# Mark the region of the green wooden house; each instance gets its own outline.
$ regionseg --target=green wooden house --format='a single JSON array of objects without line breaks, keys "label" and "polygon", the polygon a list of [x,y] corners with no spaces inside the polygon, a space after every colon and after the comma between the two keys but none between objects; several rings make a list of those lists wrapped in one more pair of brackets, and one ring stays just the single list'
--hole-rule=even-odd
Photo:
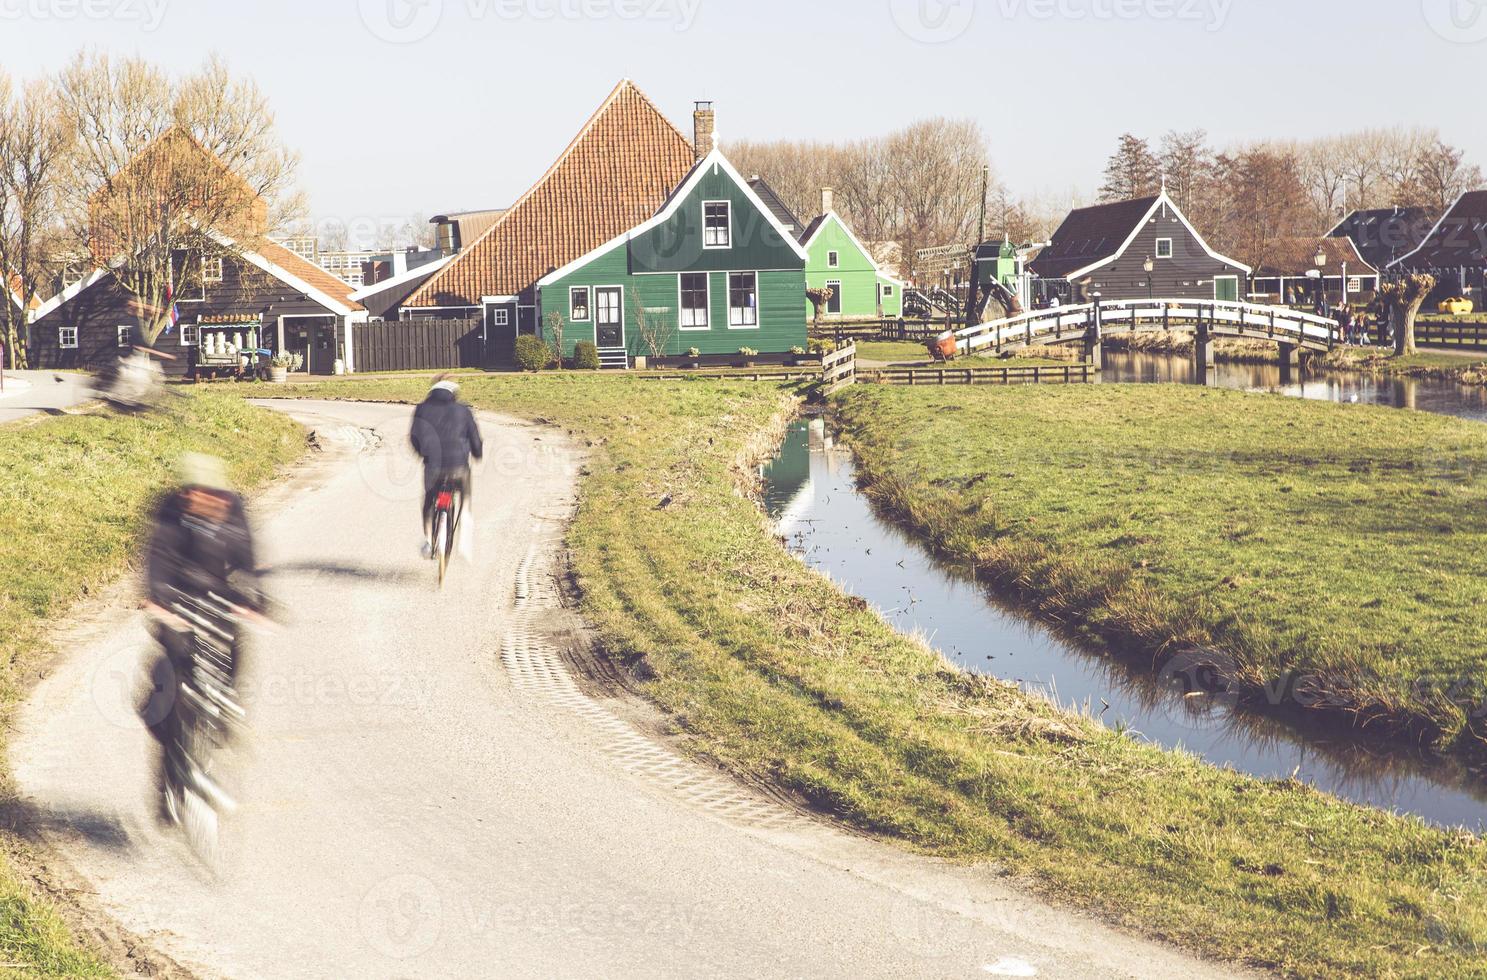
[{"label": "green wooden house", "polygon": [[593,341],[605,366],[627,366],[636,355],[655,360],[694,359],[704,363],[727,363],[745,357],[740,349],[756,351],[758,361],[785,360],[807,344],[804,308],[806,251],[717,149],[702,158],[652,218],[541,279],[538,284],[542,334],[554,342],[554,318],[561,324],[563,356],[571,356],[578,341]]},{"label": "green wooden house", "polygon": [[[833,288],[833,294],[827,304],[824,318],[830,320],[848,319],[897,318],[902,315],[904,286],[901,281],[885,273],[841,217],[834,211],[831,190],[823,190],[823,213],[807,226],[800,239],[808,254],[806,269],[807,287],[814,290],[829,286]],[[815,317],[815,305],[808,299],[806,305],[808,317]]]}]

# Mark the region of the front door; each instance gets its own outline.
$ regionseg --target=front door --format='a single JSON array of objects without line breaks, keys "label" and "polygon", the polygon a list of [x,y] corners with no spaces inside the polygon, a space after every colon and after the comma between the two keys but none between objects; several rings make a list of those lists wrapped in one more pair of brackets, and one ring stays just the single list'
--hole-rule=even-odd
[{"label": "front door", "polygon": [[625,345],[622,312],[622,291],[620,287],[599,287],[594,290],[594,305],[596,348],[623,348]]},{"label": "front door", "polygon": [[1219,301],[1237,302],[1239,298],[1238,276],[1217,276],[1214,281],[1215,299]]}]

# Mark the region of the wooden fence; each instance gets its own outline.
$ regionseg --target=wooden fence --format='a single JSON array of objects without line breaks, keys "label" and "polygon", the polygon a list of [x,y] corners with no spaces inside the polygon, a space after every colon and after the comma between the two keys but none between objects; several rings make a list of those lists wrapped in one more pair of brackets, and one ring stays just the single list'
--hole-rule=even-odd
[{"label": "wooden fence", "polygon": [[1415,339],[1417,344],[1472,348],[1487,348],[1487,322],[1465,320],[1455,321],[1417,318],[1415,328]]},{"label": "wooden fence", "polygon": [[822,363],[820,395],[824,397],[844,387],[854,384],[856,380],[855,344],[850,344],[823,356]]},{"label": "wooden fence", "polygon": [[899,341],[926,342],[946,331],[966,326],[965,318],[942,317],[937,319],[924,319],[892,318],[844,321],[825,321],[819,324],[811,324],[808,332],[811,339],[827,339],[836,341],[839,345],[848,342]]},{"label": "wooden fence", "polygon": [[1092,380],[1094,369],[1088,362],[1072,362],[1064,365],[1045,365],[972,368],[897,368],[867,369],[858,372],[858,380],[874,383],[915,386],[1012,384],[1061,383],[1086,383]]},{"label": "wooden fence", "polygon": [[488,366],[481,319],[437,320],[428,319],[363,323],[354,325],[354,368],[359,373],[408,370],[441,370],[459,368],[482,368]]}]

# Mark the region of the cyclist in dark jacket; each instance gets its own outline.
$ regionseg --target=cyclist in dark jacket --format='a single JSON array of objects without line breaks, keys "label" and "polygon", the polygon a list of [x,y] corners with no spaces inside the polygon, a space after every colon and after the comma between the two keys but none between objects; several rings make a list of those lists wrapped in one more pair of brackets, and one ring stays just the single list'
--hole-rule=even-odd
[{"label": "cyclist in dark jacket", "polygon": [[447,479],[459,485],[464,508],[468,513],[472,486],[470,468],[470,459],[481,460],[484,446],[471,408],[457,399],[458,384],[442,375],[437,378],[427,397],[415,410],[410,437],[412,445],[424,462],[424,497],[423,501],[424,557],[432,557],[432,518],[439,484]]}]

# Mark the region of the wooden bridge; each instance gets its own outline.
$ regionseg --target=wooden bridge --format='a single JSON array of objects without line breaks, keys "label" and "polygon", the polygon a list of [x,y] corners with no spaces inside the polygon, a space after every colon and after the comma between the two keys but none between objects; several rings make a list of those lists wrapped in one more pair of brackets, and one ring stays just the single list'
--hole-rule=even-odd
[{"label": "wooden bridge", "polygon": [[1292,363],[1299,349],[1327,351],[1343,340],[1334,320],[1284,307],[1231,301],[1152,299],[1099,302],[1033,311],[956,330],[956,344],[961,354],[1012,350],[1028,346],[1083,343],[1087,360],[1099,365],[1101,339],[1108,335],[1177,330],[1194,333],[1198,363],[1213,365],[1213,339],[1222,337],[1269,341],[1278,345],[1283,365]]}]

